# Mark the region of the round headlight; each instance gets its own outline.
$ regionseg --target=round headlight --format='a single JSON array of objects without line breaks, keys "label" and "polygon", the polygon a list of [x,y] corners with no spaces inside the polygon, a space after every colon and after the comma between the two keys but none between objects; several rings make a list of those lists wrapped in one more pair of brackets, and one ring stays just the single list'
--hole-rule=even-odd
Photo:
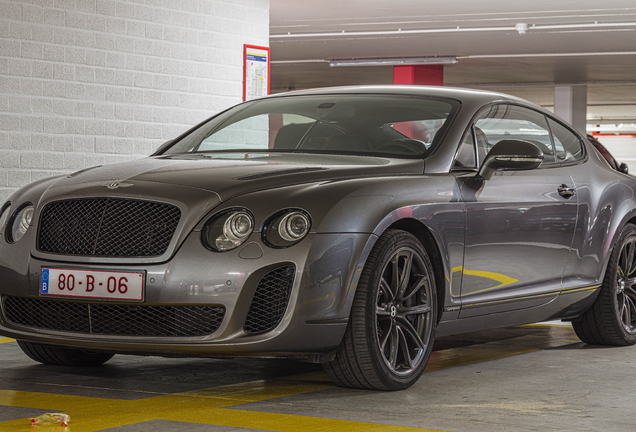
[{"label": "round headlight", "polygon": [[11,235],[9,240],[12,242],[16,242],[20,240],[24,235],[27,231],[31,224],[34,212],[34,207],[31,205],[27,205],[22,207],[12,219]]},{"label": "round headlight", "polygon": [[291,246],[299,242],[309,233],[311,226],[311,220],[309,215],[303,210],[289,209],[278,213],[271,217],[266,223],[263,232],[263,240],[268,246],[276,248],[283,248]]},{"label": "round headlight", "polygon": [[202,242],[208,249],[219,252],[229,251],[239,246],[246,241],[253,231],[254,225],[254,218],[246,209],[231,209],[216,215],[207,222],[202,232]]},{"label": "round headlight", "polygon": [[283,217],[278,227],[278,232],[281,238],[290,242],[294,242],[304,237],[308,233],[310,225],[308,217],[298,211],[293,213],[290,213]]},{"label": "round headlight", "polygon": [[231,215],[225,222],[223,226],[223,235],[229,240],[233,242],[241,242],[245,240],[245,238],[251,234],[253,227],[253,223],[250,215],[245,212],[238,212]]}]

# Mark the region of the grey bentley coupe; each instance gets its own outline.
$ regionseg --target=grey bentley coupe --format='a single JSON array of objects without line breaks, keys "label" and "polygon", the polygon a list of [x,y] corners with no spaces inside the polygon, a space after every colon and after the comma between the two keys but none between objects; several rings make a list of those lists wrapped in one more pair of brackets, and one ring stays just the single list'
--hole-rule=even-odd
[{"label": "grey bentley coupe", "polygon": [[570,320],[579,338],[588,344],[629,345],[636,343],[636,179],[612,169],[584,137],[550,112],[522,99],[498,93],[438,87],[385,86],[333,88],[288,93],[242,103],[215,116],[159,148],[152,156],[131,162],[96,167],[32,183],[13,194],[1,208],[0,271],[1,317],[0,334],[17,339],[25,354],[41,363],[82,366],[103,364],[117,353],[176,356],[278,356],[320,363],[339,386],[384,390],[406,389],[420,377],[428,361],[435,337],[552,319]]}]

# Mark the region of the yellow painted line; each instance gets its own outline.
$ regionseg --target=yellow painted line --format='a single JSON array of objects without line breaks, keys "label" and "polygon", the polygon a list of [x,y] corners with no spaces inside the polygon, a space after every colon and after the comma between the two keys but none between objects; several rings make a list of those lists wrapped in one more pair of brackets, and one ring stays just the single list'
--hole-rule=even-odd
[{"label": "yellow painted line", "polygon": [[[312,372],[278,379],[262,380],[166,395],[160,395],[134,400],[125,400],[35,392],[0,390],[0,405],[49,410],[53,412],[64,412],[71,416],[70,426],[65,432],[92,432],[154,420],[176,421],[189,423],[285,432],[305,431],[310,432],[340,431],[345,432],[445,432],[437,430],[289,414],[272,413],[239,409],[239,405],[328,389],[335,387],[323,372]],[[522,334],[513,341],[508,339],[432,352],[427,371],[486,361],[535,351],[572,342],[572,330],[556,328],[549,338],[529,338]],[[25,432],[29,426],[27,418],[0,422],[0,432]]]},{"label": "yellow painted line", "polygon": [[598,284],[596,285],[592,285],[580,287],[567,288],[567,289],[562,290],[562,293],[569,293],[583,291],[591,290],[595,290],[601,287],[601,286],[602,285]]},{"label": "yellow painted line", "polygon": [[[425,371],[432,371],[451,367],[455,367],[503,358],[516,355],[539,351],[549,348],[560,346],[569,345],[578,341],[571,327],[565,326],[553,326],[545,325],[554,328],[557,334],[555,335],[546,336],[540,340],[522,335],[512,339],[506,339],[495,341],[437,351],[433,351]],[[535,326],[531,324],[517,327],[530,327]]]},{"label": "yellow painted line", "polygon": [[[450,355],[444,355],[444,351],[440,351],[441,355],[437,358],[435,358],[436,351],[432,353],[431,358],[434,361],[429,363],[424,371],[428,372],[451,367],[455,367],[497,359],[542,350],[540,349],[527,349],[525,350],[514,351],[506,350],[508,351],[489,350],[483,353],[465,352],[454,353]],[[436,360],[439,360],[439,364]]]},{"label": "yellow painted line", "polygon": [[486,278],[500,282],[500,284],[496,286],[485,289],[472,292],[472,293],[495,289],[512,284],[519,281],[513,278],[506,275],[501,274],[493,272],[486,271],[472,270],[463,270],[464,275],[481,277]]},{"label": "yellow painted line", "polygon": [[490,290],[498,288],[512,284],[519,281],[518,280],[503,274],[488,271],[474,270],[469,270],[465,269],[461,266],[456,267],[452,268],[451,273],[458,272],[462,272],[463,275],[482,277],[500,282],[499,285],[471,292],[471,294]]},{"label": "yellow painted line", "polygon": [[4,337],[5,338],[0,338],[0,343],[6,343],[15,342],[15,339]]},{"label": "yellow painted line", "polygon": [[[251,401],[264,400],[281,397],[280,388],[276,388],[272,393],[268,393],[266,384],[261,392],[243,394],[236,400],[211,396],[216,390],[223,394],[223,390],[210,389],[210,395],[204,396],[179,394],[159,396],[131,401],[100,398],[5,390],[0,390],[0,405],[15,406],[50,410],[67,413],[71,416],[70,428],[75,432],[90,432],[129,425],[146,421],[161,420],[285,432],[305,431],[312,432],[336,431],[351,432],[383,432],[387,431],[406,432],[443,432],[438,430],[304,416],[223,408]],[[0,423],[0,429],[4,432],[24,432],[28,426],[28,419],[19,419]],[[230,396],[235,397],[234,392],[230,391]],[[248,387],[255,387],[251,382]]]},{"label": "yellow painted line", "polygon": [[571,324],[567,323],[559,324],[546,324],[535,323],[531,324],[527,324],[519,326],[520,327],[563,327],[568,328],[566,327],[571,327]]}]

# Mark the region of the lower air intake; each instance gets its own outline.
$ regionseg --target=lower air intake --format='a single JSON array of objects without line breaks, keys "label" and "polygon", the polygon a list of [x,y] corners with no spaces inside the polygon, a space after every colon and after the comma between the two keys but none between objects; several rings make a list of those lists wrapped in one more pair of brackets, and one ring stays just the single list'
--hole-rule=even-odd
[{"label": "lower air intake", "polygon": [[43,300],[4,295],[1,300],[6,321],[15,325],[41,329],[90,334],[121,336],[178,337],[204,336],[215,332],[221,324],[225,311],[223,306],[164,306],[128,305],[105,303],[78,303],[65,301]]},{"label": "lower air intake", "polygon": [[274,269],[264,275],[259,282],[250,306],[244,327],[244,331],[249,334],[263,333],[274,329],[281,321],[287,307],[294,280],[295,268],[292,264]]}]

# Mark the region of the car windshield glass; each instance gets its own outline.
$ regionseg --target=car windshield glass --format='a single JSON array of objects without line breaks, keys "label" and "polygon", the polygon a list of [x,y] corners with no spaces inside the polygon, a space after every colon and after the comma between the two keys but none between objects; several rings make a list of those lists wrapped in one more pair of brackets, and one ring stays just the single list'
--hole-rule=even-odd
[{"label": "car windshield glass", "polygon": [[201,125],[183,137],[162,154],[200,153],[207,152],[267,151],[360,154],[374,154],[401,157],[421,157],[436,146],[448,125],[448,121],[459,104],[456,100],[408,96],[384,95],[321,95],[317,96],[294,96],[276,97],[239,105]]}]

